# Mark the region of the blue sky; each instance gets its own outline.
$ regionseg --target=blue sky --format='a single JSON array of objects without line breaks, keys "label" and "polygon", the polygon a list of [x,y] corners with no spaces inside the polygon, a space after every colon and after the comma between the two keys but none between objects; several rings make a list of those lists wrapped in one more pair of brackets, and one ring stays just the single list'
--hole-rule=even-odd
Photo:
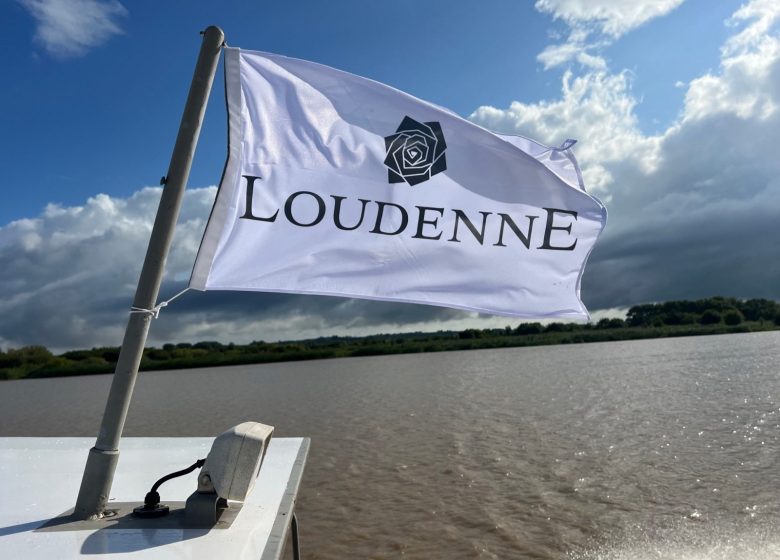
[{"label": "blue sky", "polygon": [[[523,134],[551,144],[578,137],[577,153],[590,189],[610,208],[610,225],[587,270],[582,295],[591,309],[605,313],[639,302],[720,294],[741,297],[780,297],[775,233],[765,222],[779,206],[777,165],[761,153],[777,139],[780,86],[779,10],[772,1],[640,0],[556,0],[484,2],[176,2],[81,0],[15,0],[0,4],[6,78],[0,92],[0,175],[5,195],[0,211],[0,312],[0,345],[44,344],[58,348],[119,343],[123,326],[120,312],[129,304],[158,191],[149,190],[166,171],[200,41],[198,31],[213,23],[224,28],[229,45],[268,51],[316,61],[375,79],[439,104],[496,131]],[[410,306],[318,298],[308,304],[295,297],[255,295],[188,298],[151,340],[216,338],[235,341],[441,327],[502,324],[507,321],[442,310],[416,310]],[[189,185],[178,250],[175,246],[164,291],[178,289],[188,267],[224,162],[226,145],[224,100],[221,79],[215,83]],[[84,276],[84,263],[76,257],[92,251],[111,272]],[[238,322],[234,308],[251,307],[257,320]],[[76,317],[57,320],[56,304]]]},{"label": "blue sky", "polygon": [[[532,102],[558,95],[562,68],[545,71],[535,57],[550,43],[550,34],[566,34],[566,25],[534,9],[529,2],[492,2],[482,7],[467,3],[437,1],[365,2],[134,2],[110,19],[122,30],[78,54],[69,54],[59,45],[50,52],[35,36],[39,24],[23,3],[11,1],[0,5],[0,20],[5,22],[6,59],[10,75],[0,93],[2,138],[0,142],[0,176],[7,184],[24,185],[0,210],[0,223],[37,215],[47,203],[78,204],[96,193],[126,196],[145,185],[154,185],[166,169],[199,43],[198,31],[213,23],[225,29],[228,44],[316,61],[381,81],[467,116],[481,105],[503,107],[515,100]],[[602,52],[616,68],[629,68],[634,74],[634,94],[643,100],[637,109],[642,129],[651,132],[670,123],[678,113],[684,93],[673,84],[691,79],[704,69],[718,66],[718,48],[728,32],[723,23],[739,2],[692,0],[671,17],[654,19]],[[221,83],[216,83],[191,180],[192,187],[217,183],[225,154],[225,121]],[[673,64],[658,64],[658,55],[670,59]],[[693,27],[702,27],[706,32],[690,33]],[[90,35],[89,27],[78,31]]]},{"label": "blue sky", "polygon": [[[9,205],[2,208],[1,221],[36,215],[49,201],[76,205],[97,192],[127,196],[143,185],[155,184],[166,169],[199,43],[198,31],[213,23],[222,26],[230,45],[279,53],[320,62],[383,81],[467,115],[481,104],[505,105],[521,90],[532,100],[544,90],[548,78],[538,71],[534,56],[545,39],[545,17],[512,1],[496,6],[506,17],[471,9],[466,3],[454,9],[446,2],[337,2],[239,2],[190,4],[178,2],[133,2],[125,14],[113,18],[122,31],[79,56],[58,57],[35,42],[36,22],[23,4],[12,2],[0,6],[0,20],[14,22],[8,40],[12,88],[1,88],[2,128],[14,133],[3,135],[0,175],[12,184],[28,184]],[[225,121],[222,85],[218,82],[213,93],[191,182],[193,186],[213,185],[218,179],[225,155]],[[35,182],[29,182],[31,167],[37,170]]]}]

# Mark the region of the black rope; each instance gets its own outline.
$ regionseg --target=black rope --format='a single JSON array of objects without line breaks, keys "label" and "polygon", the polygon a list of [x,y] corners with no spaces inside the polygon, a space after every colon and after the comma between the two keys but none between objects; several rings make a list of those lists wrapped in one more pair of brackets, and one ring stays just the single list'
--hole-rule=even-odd
[{"label": "black rope", "polygon": [[200,459],[193,464],[185,469],[171,473],[161,478],[153,485],[151,489],[146,495],[144,502],[145,506],[152,508],[156,506],[160,503],[160,497],[157,491],[161,485],[171,479],[185,475],[204,465],[206,460],[204,459]]}]

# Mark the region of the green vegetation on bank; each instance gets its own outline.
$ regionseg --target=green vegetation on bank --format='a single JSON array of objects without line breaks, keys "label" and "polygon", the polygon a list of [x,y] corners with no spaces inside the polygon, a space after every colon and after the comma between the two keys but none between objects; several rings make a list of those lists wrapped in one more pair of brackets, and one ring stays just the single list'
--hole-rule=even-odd
[{"label": "green vegetation on bank", "polygon": [[[142,370],[173,369],[359,356],[575,343],[749,332],[780,329],[780,303],[764,299],[739,300],[732,298],[714,297],[695,301],[676,301],[659,304],[638,305],[630,308],[625,319],[603,319],[594,324],[554,323],[543,325],[537,322],[499,329],[467,329],[461,332],[449,331],[379,335],[360,337],[323,337],[311,340],[271,343],[259,341],[244,345],[210,342],[166,344],[161,348],[146,348],[141,366]],[[107,373],[113,371],[119,354],[119,348],[109,347],[71,351],[55,356],[43,346],[29,346],[0,353],[0,379],[12,379]]]}]

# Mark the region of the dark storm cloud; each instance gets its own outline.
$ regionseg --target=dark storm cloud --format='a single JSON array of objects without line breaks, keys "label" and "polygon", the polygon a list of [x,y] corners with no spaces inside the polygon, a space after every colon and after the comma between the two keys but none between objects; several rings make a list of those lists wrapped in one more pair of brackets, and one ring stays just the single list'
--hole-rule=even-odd
[{"label": "dark storm cloud", "polygon": [[777,114],[765,119],[743,119],[728,114],[715,115],[683,127],[664,142],[660,157],[662,162],[657,171],[647,174],[616,167],[614,174],[619,185],[614,189],[610,206],[610,224],[592,256],[582,284],[586,302],[594,307],[623,306],[640,302],[719,295],[780,299],[780,236],[775,227],[780,212],[780,160],[771,156],[772,147],[780,140],[780,119]]},{"label": "dark storm cloud", "polygon": [[564,75],[561,99],[534,104],[513,103],[508,109],[481,107],[470,118],[495,130],[536,137],[552,145],[567,137],[580,138],[576,151],[589,189],[605,201],[609,214],[608,224],[590,259],[583,280],[583,301],[592,309],[620,307],[647,302],[718,295],[780,299],[779,240],[776,224],[780,211],[780,158],[775,157],[780,137],[780,39],[777,32],[780,10],[766,2],[750,2],[741,7],[728,22],[733,30],[721,49],[721,67],[687,83],[685,101],[678,118],[666,131],[653,137],[642,133],[634,110],[638,102],[631,91],[630,74],[588,69],[579,75],[568,69]]}]

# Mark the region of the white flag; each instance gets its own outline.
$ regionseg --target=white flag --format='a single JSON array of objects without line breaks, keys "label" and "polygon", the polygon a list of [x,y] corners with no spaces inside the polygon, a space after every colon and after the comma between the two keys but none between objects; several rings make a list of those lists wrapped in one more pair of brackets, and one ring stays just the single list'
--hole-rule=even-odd
[{"label": "white flag", "polygon": [[588,318],[579,296],[584,264],[607,220],[604,206],[585,192],[569,141],[560,148],[548,148],[525,138],[496,135],[442,108],[382,84],[311,62],[227,47],[225,57],[229,126],[229,156],[217,197],[195,264],[190,287],[202,290],[244,290],[317,294],[422,303],[511,316]]}]

